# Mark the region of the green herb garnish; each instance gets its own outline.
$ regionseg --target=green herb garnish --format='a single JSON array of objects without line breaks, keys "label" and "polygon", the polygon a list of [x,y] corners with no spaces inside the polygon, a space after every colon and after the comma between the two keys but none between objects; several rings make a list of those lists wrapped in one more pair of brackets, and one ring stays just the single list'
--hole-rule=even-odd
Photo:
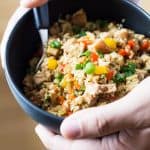
[{"label": "green herb garnish", "polygon": [[125,74],[119,73],[117,73],[114,78],[114,82],[116,83],[120,83],[125,82],[126,78]]},{"label": "green herb garnish", "polygon": [[120,72],[124,73],[126,77],[130,76],[134,74],[136,70],[136,64],[129,62],[127,65],[123,66],[120,70]]}]

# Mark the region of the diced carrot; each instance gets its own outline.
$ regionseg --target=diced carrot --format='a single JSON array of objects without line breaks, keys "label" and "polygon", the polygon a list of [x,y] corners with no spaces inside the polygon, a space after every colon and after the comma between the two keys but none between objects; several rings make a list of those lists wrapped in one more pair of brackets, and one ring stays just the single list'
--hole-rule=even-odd
[{"label": "diced carrot", "polygon": [[128,41],[128,45],[132,48],[135,46],[135,41],[132,39]]},{"label": "diced carrot", "polygon": [[106,76],[106,77],[108,81],[112,79],[114,74],[114,71],[113,70],[109,70]]},{"label": "diced carrot", "polygon": [[150,46],[150,42],[147,40],[143,40],[141,44],[141,49],[144,50],[148,49]]},{"label": "diced carrot", "polygon": [[63,104],[64,100],[64,96],[58,96],[59,103],[62,104]]},{"label": "diced carrot", "polygon": [[92,62],[98,61],[99,56],[97,54],[93,52],[92,51],[90,58]]},{"label": "diced carrot", "polygon": [[75,79],[74,84],[75,89],[79,90],[81,87],[79,83],[78,84],[78,80],[77,82]]},{"label": "diced carrot", "polygon": [[75,96],[73,93],[68,95],[68,99],[72,100],[76,97]]},{"label": "diced carrot", "polygon": [[124,49],[120,49],[118,53],[123,56],[128,56],[130,54]]}]

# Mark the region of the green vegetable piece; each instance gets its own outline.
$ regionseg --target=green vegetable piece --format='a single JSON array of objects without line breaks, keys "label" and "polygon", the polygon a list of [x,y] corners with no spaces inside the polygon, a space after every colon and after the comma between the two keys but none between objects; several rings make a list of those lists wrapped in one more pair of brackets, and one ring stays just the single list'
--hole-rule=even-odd
[{"label": "green vegetable piece", "polygon": [[125,74],[117,73],[114,78],[114,82],[116,83],[120,83],[125,82],[126,78]]},{"label": "green vegetable piece", "polygon": [[91,52],[87,50],[88,51],[83,52],[80,56],[80,57],[84,56],[88,56],[86,57],[90,56]]},{"label": "green vegetable piece", "polygon": [[121,68],[120,71],[125,74],[126,77],[128,77],[134,74],[136,70],[136,64],[129,62],[131,63],[129,63]]},{"label": "green vegetable piece", "polygon": [[51,49],[52,48],[55,48],[60,49],[61,47],[61,43],[57,40],[53,40],[50,44]]},{"label": "green vegetable piece", "polygon": [[95,70],[95,65],[93,63],[89,62],[85,65],[84,70],[84,72],[87,74],[93,74]]},{"label": "green vegetable piece", "polygon": [[50,95],[47,93],[44,95],[44,101],[45,103],[49,103],[51,99]]},{"label": "green vegetable piece", "polygon": [[55,78],[58,79],[62,79],[64,75],[61,73],[57,72],[56,74],[55,72]]},{"label": "green vegetable piece", "polygon": [[82,70],[83,68],[83,64],[76,64],[75,69],[78,70]]},{"label": "green vegetable piece", "polygon": [[62,81],[60,79],[56,78],[55,78],[53,82],[55,82],[53,83],[60,85],[58,84]]},{"label": "green vegetable piece", "polygon": [[86,32],[84,31],[80,31],[80,33],[76,35],[76,38],[80,38],[81,37],[86,36]]},{"label": "green vegetable piece", "polygon": [[97,52],[100,58],[104,58],[104,54],[100,51]]}]

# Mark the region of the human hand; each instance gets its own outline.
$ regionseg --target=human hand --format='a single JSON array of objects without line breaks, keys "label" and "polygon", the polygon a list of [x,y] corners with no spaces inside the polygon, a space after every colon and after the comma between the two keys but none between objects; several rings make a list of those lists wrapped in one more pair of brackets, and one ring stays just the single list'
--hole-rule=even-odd
[{"label": "human hand", "polygon": [[20,4],[21,6],[31,8],[45,4],[48,0],[20,0]]},{"label": "human hand", "polygon": [[78,149],[79,150],[83,149],[90,150],[96,150],[100,149],[105,150],[117,150],[115,149],[124,150],[146,150],[150,149],[150,141],[149,143],[150,135],[150,115],[149,111],[150,105],[150,94],[149,90],[150,82],[150,76],[143,81],[130,93],[121,99],[117,101],[107,105],[93,108],[86,109],[78,112],[72,115],[64,120],[61,126],[61,133],[63,136],[53,134],[53,133],[44,127],[40,126],[36,126],[36,132],[44,144],[48,149],[57,150],[74,150]]},{"label": "human hand", "polygon": [[[21,0],[20,3],[22,6],[26,7],[31,8],[42,5],[48,1],[49,0]],[[133,2],[137,3],[141,0],[132,0]]]}]

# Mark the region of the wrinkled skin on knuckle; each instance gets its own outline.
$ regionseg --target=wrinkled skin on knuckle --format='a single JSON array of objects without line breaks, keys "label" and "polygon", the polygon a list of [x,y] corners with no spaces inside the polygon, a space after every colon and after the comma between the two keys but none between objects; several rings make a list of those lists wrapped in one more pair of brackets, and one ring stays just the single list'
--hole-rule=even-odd
[{"label": "wrinkled skin on knuckle", "polygon": [[98,116],[96,119],[96,126],[99,137],[101,137],[108,134],[108,133],[112,131],[110,130],[111,128],[110,129],[111,124],[107,119],[102,111],[100,115],[101,115],[100,119]]}]

